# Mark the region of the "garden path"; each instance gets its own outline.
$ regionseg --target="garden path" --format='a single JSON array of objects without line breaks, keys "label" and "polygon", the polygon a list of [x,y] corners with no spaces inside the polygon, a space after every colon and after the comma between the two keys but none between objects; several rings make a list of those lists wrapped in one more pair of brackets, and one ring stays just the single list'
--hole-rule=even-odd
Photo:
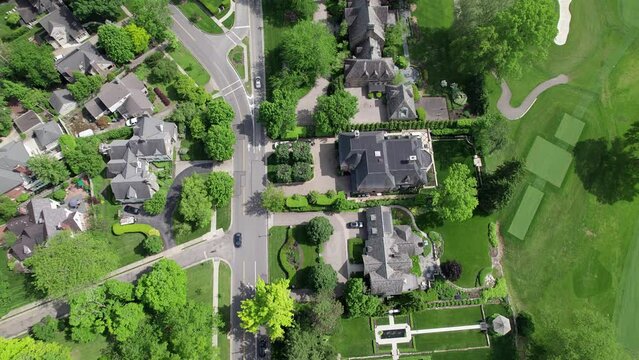
[{"label": "garden path", "polygon": [[506,81],[502,79],[501,84],[501,95],[497,103],[497,107],[501,114],[509,120],[517,120],[523,117],[527,113],[537,100],[537,97],[547,90],[555,86],[569,83],[569,78],[567,75],[561,74],[540,84],[532,90],[528,96],[523,101],[520,106],[516,107],[511,106],[510,102],[512,97],[512,93]]},{"label": "garden path", "polygon": [[481,330],[481,324],[473,324],[475,325],[455,326],[451,327],[435,328],[416,330],[411,330],[411,335],[416,335],[427,334],[447,332],[465,331],[474,330]]}]

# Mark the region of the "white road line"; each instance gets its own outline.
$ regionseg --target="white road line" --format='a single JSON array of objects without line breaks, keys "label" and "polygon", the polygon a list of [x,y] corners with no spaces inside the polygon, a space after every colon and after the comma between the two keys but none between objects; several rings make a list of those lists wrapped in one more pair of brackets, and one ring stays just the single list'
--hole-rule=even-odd
[{"label": "white road line", "polygon": [[253,284],[256,284],[257,282],[257,263],[258,262],[254,261],[254,279]]},{"label": "white road line", "polygon": [[189,31],[181,25],[177,19],[174,19],[175,23],[192,39],[193,41],[197,40],[189,33]]},{"label": "white road line", "polygon": [[236,80],[236,81],[227,86],[220,90],[220,93],[222,93],[227,89],[230,87],[231,87],[235,85],[239,82],[241,82],[241,80]]},{"label": "white road line", "polygon": [[203,251],[205,259],[208,259],[208,255],[206,251]]},{"label": "white road line", "polygon": [[236,26],[232,29],[239,29],[248,28],[251,26],[247,25],[243,25],[245,26]]}]

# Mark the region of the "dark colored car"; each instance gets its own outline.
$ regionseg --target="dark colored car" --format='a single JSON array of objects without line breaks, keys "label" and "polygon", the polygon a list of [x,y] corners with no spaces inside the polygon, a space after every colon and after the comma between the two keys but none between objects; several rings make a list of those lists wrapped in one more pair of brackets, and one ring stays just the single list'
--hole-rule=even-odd
[{"label": "dark colored car", "polygon": [[234,246],[237,248],[240,248],[242,244],[242,234],[240,233],[235,233],[233,239]]},{"label": "dark colored car", "polygon": [[258,349],[257,347],[258,352],[258,356],[261,358],[265,358],[266,356],[266,352],[268,347],[268,343],[265,337],[260,337],[258,340]]},{"label": "dark colored car", "polygon": [[132,214],[136,215],[140,213],[140,209],[132,206],[128,206],[128,205],[124,207],[124,211]]},{"label": "dark colored car", "polygon": [[363,228],[364,225],[362,221],[355,221],[347,223],[347,227],[353,229],[359,228]]}]

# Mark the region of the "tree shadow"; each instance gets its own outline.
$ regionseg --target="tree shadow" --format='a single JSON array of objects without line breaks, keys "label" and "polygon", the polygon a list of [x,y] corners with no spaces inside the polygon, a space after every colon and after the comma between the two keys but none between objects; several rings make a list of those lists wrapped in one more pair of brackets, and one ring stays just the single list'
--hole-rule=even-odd
[{"label": "tree shadow", "polygon": [[577,143],[573,151],[575,159],[575,170],[585,189],[596,197],[601,204],[613,204],[619,201],[632,201],[638,192],[637,185],[639,181],[639,163],[637,158],[627,149],[626,144],[622,139],[616,138],[611,142],[602,138],[581,141]]}]

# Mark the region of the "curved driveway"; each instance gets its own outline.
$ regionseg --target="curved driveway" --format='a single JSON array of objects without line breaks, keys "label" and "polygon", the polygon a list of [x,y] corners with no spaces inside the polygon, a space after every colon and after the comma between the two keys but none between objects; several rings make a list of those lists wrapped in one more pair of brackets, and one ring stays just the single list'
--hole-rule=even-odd
[{"label": "curved driveway", "polygon": [[502,79],[501,84],[501,95],[497,103],[497,107],[504,117],[510,120],[516,120],[522,118],[530,109],[534,104],[541,93],[555,86],[568,83],[569,79],[567,75],[562,74],[540,84],[532,90],[530,94],[523,101],[520,106],[516,107],[511,106],[510,102],[512,97],[512,93],[506,81]]}]

